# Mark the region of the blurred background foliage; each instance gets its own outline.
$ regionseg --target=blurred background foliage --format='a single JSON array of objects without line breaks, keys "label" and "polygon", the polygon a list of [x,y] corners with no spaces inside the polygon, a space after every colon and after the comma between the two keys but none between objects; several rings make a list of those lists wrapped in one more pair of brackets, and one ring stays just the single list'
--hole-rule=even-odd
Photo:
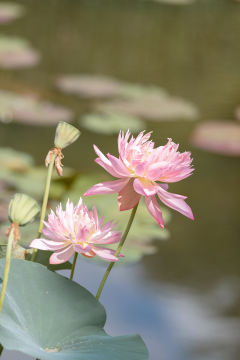
[{"label": "blurred background foliage", "polygon": [[[240,95],[239,67],[240,59],[240,1],[230,0],[52,0],[45,1],[19,0],[15,2],[0,3],[0,196],[1,245],[5,240],[4,232],[7,225],[7,205],[12,195],[17,191],[25,192],[41,201],[45,177],[44,158],[53,144],[55,127],[58,121],[70,121],[81,129],[83,136],[64,153],[64,177],[60,179],[55,174],[51,194],[50,206],[54,207],[59,200],[65,201],[69,197],[76,202],[91,184],[110,178],[94,162],[93,142],[105,152],[117,153],[116,140],[118,130],[130,128],[135,133],[143,129],[152,131],[156,144],[164,144],[169,136],[180,145],[180,151],[192,150],[195,171],[193,176],[179,183],[171,184],[170,191],[186,195],[195,215],[194,223],[169,209],[164,211],[167,224],[165,230],[158,229],[142,204],[125,250],[125,267],[118,267],[114,276],[119,285],[116,289],[116,303],[120,306],[121,282],[128,278],[126,306],[121,319],[116,315],[115,333],[120,334],[131,323],[134,332],[140,332],[149,347],[152,360],[203,360],[235,360],[239,359],[240,321],[239,215]],[[88,206],[96,204],[107,220],[114,216],[123,230],[128,213],[118,213],[114,196],[87,198]],[[139,306],[142,312],[142,324],[134,313],[136,299],[130,289],[143,294]],[[23,229],[23,244],[26,248],[36,225],[32,224],[31,229]],[[132,276],[122,276],[127,269],[131,270]],[[114,304],[110,303],[110,312],[114,314]],[[95,264],[97,273],[103,264]],[[89,264],[83,261],[82,267],[88,269]],[[0,246],[0,254],[4,254],[4,246]],[[105,296],[111,297],[110,287]]]}]

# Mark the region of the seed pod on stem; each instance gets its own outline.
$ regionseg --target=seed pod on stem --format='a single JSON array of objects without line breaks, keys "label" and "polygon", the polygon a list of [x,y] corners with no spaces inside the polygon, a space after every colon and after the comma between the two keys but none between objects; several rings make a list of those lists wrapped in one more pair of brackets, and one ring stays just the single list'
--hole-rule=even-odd
[{"label": "seed pod on stem", "polygon": [[63,172],[62,166],[63,168],[62,160],[64,157],[61,150],[70,145],[77,140],[80,135],[80,131],[78,129],[71,125],[65,122],[59,122],[59,123],[56,130],[54,144],[54,148],[49,151],[45,160],[46,168],[50,164],[53,158],[54,158],[55,167],[59,176],[62,176]]},{"label": "seed pod on stem", "polygon": [[0,298],[0,311],[1,311],[3,304],[7,285],[10,267],[11,256],[12,250],[16,245],[18,240],[20,239],[20,235],[19,226],[24,226],[33,221],[34,218],[38,213],[40,209],[36,201],[32,198],[27,195],[18,193],[14,195],[14,196],[10,202],[8,211],[9,219],[11,223],[5,234],[8,236],[8,240],[5,266],[3,280]]}]

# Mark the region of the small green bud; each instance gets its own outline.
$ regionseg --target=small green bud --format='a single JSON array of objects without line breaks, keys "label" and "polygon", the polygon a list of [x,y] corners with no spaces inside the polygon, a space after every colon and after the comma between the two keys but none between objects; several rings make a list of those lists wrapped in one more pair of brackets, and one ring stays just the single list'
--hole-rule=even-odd
[{"label": "small green bud", "polygon": [[68,146],[77,140],[80,135],[80,131],[75,127],[65,122],[59,122],[59,123],[56,130],[55,138],[54,142],[55,146],[61,149],[62,149]]},{"label": "small green bud", "polygon": [[37,214],[39,213],[40,209],[38,203],[32,198],[27,195],[19,193],[16,193],[10,202],[8,210],[8,213],[10,221],[19,225],[19,226],[23,226],[32,221]]}]

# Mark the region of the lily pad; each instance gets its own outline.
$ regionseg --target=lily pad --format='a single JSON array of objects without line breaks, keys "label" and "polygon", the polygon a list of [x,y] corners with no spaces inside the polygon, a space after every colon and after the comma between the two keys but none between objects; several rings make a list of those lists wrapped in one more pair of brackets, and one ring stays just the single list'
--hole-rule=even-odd
[{"label": "lily pad", "polygon": [[191,142],[196,146],[202,149],[221,154],[225,155],[234,156],[240,156],[240,125],[237,123],[229,121],[208,121],[198,125],[194,131],[191,138]]},{"label": "lily pad", "polygon": [[[46,167],[38,167],[34,166],[34,162],[32,157],[25,153],[19,152],[10,148],[0,148],[0,191],[2,186],[4,191],[1,194],[6,194],[7,189],[12,191],[16,190],[20,192],[27,193],[32,196],[38,198],[42,198],[47,174],[47,170]],[[52,185],[50,191],[50,197],[53,199],[60,199],[65,194],[67,185],[66,186],[65,180],[71,181],[75,174],[74,170],[70,168],[64,167],[63,177],[60,178],[54,170]],[[3,199],[9,201],[10,195]],[[0,200],[3,198],[0,195]]]},{"label": "lily pad", "polygon": [[18,151],[15,150],[11,148],[2,148],[4,147],[0,148],[0,168],[21,173],[26,171],[32,167],[33,165],[33,159],[31,155]]},{"label": "lily pad", "polygon": [[39,100],[30,96],[24,95],[19,95],[15,93],[7,91],[0,90],[0,121],[5,122],[10,122],[14,120],[18,122],[23,123],[34,125],[41,125],[45,126],[54,125],[61,121],[71,121],[73,117],[72,111],[62,106],[53,104],[49,102]]},{"label": "lily pad", "polygon": [[59,78],[57,82],[57,87],[65,93],[74,94],[80,97],[85,98],[136,98],[141,97],[146,94],[152,93],[165,94],[165,91],[157,86],[152,85],[148,86],[121,81],[111,77],[100,75],[76,75],[66,75]]},{"label": "lily pad", "polygon": [[136,117],[122,114],[114,113],[108,112],[110,113],[94,113],[83,116],[80,121],[80,124],[87,129],[94,132],[99,133],[110,135],[115,133],[119,133],[120,130],[128,130],[128,129],[132,132],[137,132],[142,130],[146,127],[144,121]]},{"label": "lily pad", "polygon": [[106,98],[115,96],[119,95],[120,87],[119,81],[116,80],[110,77],[105,76],[101,75],[66,75],[59,78],[57,82],[57,87],[62,91],[66,93],[73,94],[77,95],[84,98],[95,98],[93,97],[102,98]]},{"label": "lily pad", "polygon": [[11,3],[5,2],[7,3],[1,3],[0,6],[0,24],[11,22],[11,21],[16,19],[22,16],[24,12],[24,7],[18,4]]},{"label": "lily pad", "polygon": [[152,1],[160,3],[165,3],[171,5],[187,5],[191,4],[195,2],[195,0],[152,0]]},{"label": "lily pad", "polygon": [[[144,201],[141,201],[138,208],[137,213],[122,252],[126,256],[119,261],[119,264],[132,263],[140,260],[145,255],[149,255],[157,252],[157,248],[154,244],[154,240],[165,240],[169,238],[169,231],[166,229],[161,229],[154,221],[148,212],[144,203]],[[95,203],[96,205],[100,216],[104,214],[104,221],[114,220],[117,224],[117,229],[123,232],[129,219],[130,211],[119,212],[117,202],[117,195],[108,195],[103,196],[99,195],[95,196],[84,197],[84,202],[91,208]],[[70,192],[65,200],[69,197],[72,201],[76,203],[84,192],[93,185],[98,182],[105,181],[103,178],[98,175],[93,175],[89,176],[83,175],[85,176],[79,176],[74,183]],[[170,212],[163,206],[161,206],[163,213],[165,224],[169,222],[170,218]],[[115,244],[112,248],[117,248]],[[96,260],[100,261],[102,260],[96,259]]]},{"label": "lily pad", "polygon": [[0,68],[7,69],[17,68],[30,67],[35,65],[39,62],[40,58],[40,54],[35,50],[31,46],[29,42],[24,39],[0,35]]},{"label": "lily pad", "polygon": [[186,120],[196,120],[198,116],[198,111],[196,107],[190,102],[180,98],[173,96],[156,92],[149,91],[151,92],[147,93],[147,92],[142,96],[126,99],[114,100],[103,103],[97,105],[97,109],[102,111],[111,112],[115,112],[143,118],[147,120],[156,121]]},{"label": "lily pad", "polygon": [[[105,76],[87,75],[70,75],[60,77],[57,83],[58,88],[64,92],[77,95],[81,97],[105,99],[105,102],[96,105],[96,109],[106,113],[115,113],[133,117],[143,118],[155,121],[183,119],[188,120],[195,120],[198,116],[198,109],[190,102],[180,98],[170,95],[163,89],[155,85],[145,85],[129,83]],[[94,124],[95,127],[95,119]]]},{"label": "lily pad", "polygon": [[[13,259],[11,265],[11,270],[2,312],[0,318],[1,342],[5,349],[21,351],[35,358],[39,358],[43,360],[52,360],[56,359],[63,360],[87,360],[91,359],[106,360],[144,360],[148,358],[147,350],[142,340],[138,335],[115,337],[108,336],[103,329],[106,318],[104,307],[86,289],[74,282],[48,270],[42,265],[28,261]],[[0,260],[0,276],[3,276],[4,261]]]}]

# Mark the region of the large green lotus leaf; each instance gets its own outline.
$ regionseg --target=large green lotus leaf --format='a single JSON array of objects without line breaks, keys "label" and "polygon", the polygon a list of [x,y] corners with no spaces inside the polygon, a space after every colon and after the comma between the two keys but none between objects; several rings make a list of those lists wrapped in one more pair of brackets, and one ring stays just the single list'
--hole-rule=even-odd
[{"label": "large green lotus leaf", "polygon": [[87,129],[94,132],[99,133],[110,135],[117,133],[121,130],[127,131],[128,129],[132,132],[137,132],[144,129],[146,126],[144,121],[134,116],[131,116],[110,112],[103,113],[94,113],[88,114],[84,116],[80,119],[80,124]]},{"label": "large green lotus leaf", "polygon": [[[166,229],[161,229],[152,218],[146,208],[144,201],[141,201],[138,208],[137,213],[122,252],[126,256],[119,261],[120,264],[130,263],[138,261],[145,255],[149,255],[155,253],[158,249],[153,245],[153,240],[164,240],[169,238],[169,231]],[[99,216],[104,215],[104,221],[106,222],[112,220],[116,221],[118,223],[116,228],[123,232],[129,219],[130,211],[119,212],[118,208],[116,195],[111,195],[106,195],[90,196],[84,198],[84,202],[90,207],[96,204],[98,210]],[[109,180],[109,178],[104,178],[97,175],[80,175],[75,181],[69,194],[65,199],[66,202],[68,196],[75,204],[85,191],[95,184],[102,181]],[[166,225],[170,219],[170,212],[165,207],[161,206],[165,223]],[[116,244],[111,248],[116,248]],[[99,258],[93,258],[97,260]]]},{"label": "large green lotus leaf", "polygon": [[[86,289],[74,282],[48,270],[44,266],[27,261],[13,259],[11,265],[11,270],[3,309],[0,315],[0,325],[1,343],[7,350],[17,350],[42,360],[105,360],[143,360],[148,358],[147,350],[141,338],[136,335],[130,336],[112,337],[106,334],[103,328],[106,317],[104,308]],[[3,276],[4,266],[4,261],[0,259],[0,276]]]}]

